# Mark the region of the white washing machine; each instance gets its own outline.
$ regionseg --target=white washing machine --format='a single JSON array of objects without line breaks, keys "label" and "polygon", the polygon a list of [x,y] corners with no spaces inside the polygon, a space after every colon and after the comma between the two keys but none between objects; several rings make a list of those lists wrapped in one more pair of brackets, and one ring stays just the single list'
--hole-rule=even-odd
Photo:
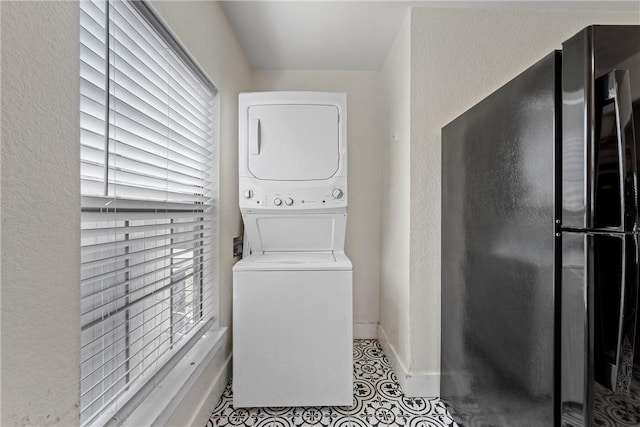
[{"label": "white washing machine", "polygon": [[352,354],[352,265],[344,251],[347,216],[346,95],[342,93],[308,92],[260,92],[240,94],[239,101],[239,174],[240,206],[245,227],[243,258],[233,268],[233,398],[235,407],[324,406],[351,405],[353,401]]}]

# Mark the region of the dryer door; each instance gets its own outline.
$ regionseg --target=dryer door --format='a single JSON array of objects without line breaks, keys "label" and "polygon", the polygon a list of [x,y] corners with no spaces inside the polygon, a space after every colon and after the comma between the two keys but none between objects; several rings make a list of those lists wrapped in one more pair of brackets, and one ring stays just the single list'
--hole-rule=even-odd
[{"label": "dryer door", "polygon": [[255,105],[249,107],[247,128],[248,142],[248,169],[254,177],[263,180],[301,181],[310,180],[322,180],[330,178],[339,170],[339,117],[338,108],[333,105]]}]

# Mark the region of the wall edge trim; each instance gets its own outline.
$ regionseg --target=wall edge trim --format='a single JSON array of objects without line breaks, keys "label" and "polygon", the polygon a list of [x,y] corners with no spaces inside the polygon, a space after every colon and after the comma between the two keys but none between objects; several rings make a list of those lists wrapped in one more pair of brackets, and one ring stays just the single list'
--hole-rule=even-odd
[{"label": "wall edge trim", "polygon": [[408,370],[402,362],[395,349],[391,343],[382,325],[378,325],[378,340],[391,365],[392,369],[396,376],[403,392],[406,397],[417,397],[432,398],[439,397],[440,393],[440,374],[424,372],[413,373]]}]

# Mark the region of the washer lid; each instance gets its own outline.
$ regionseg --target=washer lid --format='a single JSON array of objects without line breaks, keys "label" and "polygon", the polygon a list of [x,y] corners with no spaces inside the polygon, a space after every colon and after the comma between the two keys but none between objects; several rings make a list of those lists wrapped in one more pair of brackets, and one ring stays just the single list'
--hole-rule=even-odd
[{"label": "washer lid", "polygon": [[253,105],[248,108],[247,137],[248,169],[254,177],[263,180],[302,181],[309,180],[325,180],[335,175],[339,168],[340,157],[339,148],[339,111],[336,105],[278,104]]}]

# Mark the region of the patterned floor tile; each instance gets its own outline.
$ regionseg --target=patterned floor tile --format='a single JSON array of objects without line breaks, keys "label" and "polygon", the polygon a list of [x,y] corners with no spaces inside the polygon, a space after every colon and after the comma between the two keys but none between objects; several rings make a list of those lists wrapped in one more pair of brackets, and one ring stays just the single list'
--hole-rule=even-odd
[{"label": "patterned floor tile", "polygon": [[640,370],[636,368],[628,395],[614,393],[597,382],[594,389],[594,410],[595,424],[599,427],[621,427],[640,426]]},{"label": "patterned floor tile", "polygon": [[221,398],[207,423],[207,427],[247,426],[254,427],[458,427],[448,414],[445,407],[439,399],[411,398],[404,396],[390,365],[377,340],[354,340],[353,352],[354,360],[354,393],[353,406],[284,408],[234,408],[231,383],[226,387]]}]

